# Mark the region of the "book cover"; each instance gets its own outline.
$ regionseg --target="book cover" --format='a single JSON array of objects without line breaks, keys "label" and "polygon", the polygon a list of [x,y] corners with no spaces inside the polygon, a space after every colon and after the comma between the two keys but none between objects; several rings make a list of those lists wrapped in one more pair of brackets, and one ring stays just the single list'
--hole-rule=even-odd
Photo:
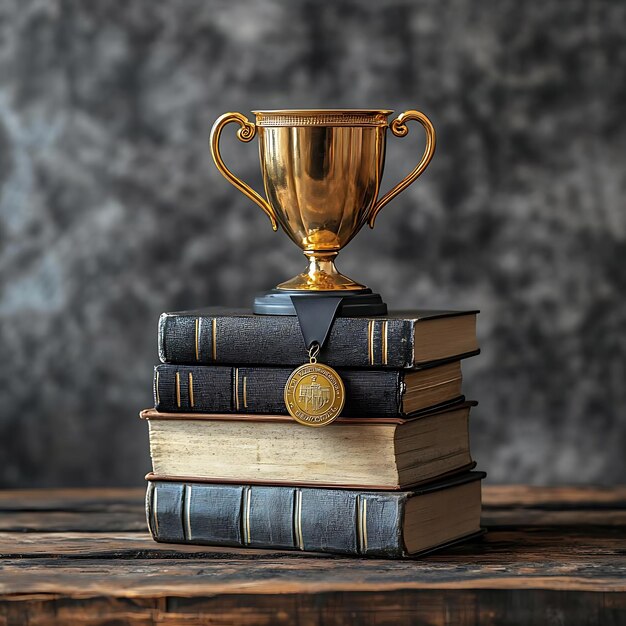
[{"label": "book cover", "polygon": [[[334,320],[327,342],[320,355],[320,361],[332,366],[351,367],[412,368],[422,363],[470,355],[478,352],[475,324],[477,311],[445,311],[418,310],[392,313],[379,317],[339,317]],[[273,316],[255,315],[246,310],[214,307],[195,311],[163,313],[159,321],[159,358],[164,363],[187,364],[284,365],[296,366],[309,361],[297,318],[293,316]]]},{"label": "book cover", "polygon": [[[149,529],[155,541],[222,546],[264,548],[397,558],[429,550],[480,532],[480,481],[486,475],[482,472],[468,472],[409,491],[393,492],[365,491],[240,484],[149,481],[146,497],[146,510]],[[420,497],[425,501],[414,507],[411,502]]]},{"label": "book cover", "polygon": [[340,417],[326,428],[307,428],[285,415],[253,415],[244,417],[234,414],[159,413],[152,408],[141,412],[141,417],[147,420],[150,434],[150,450],[154,474],[171,477],[192,477],[216,482],[239,481],[375,489],[405,489],[449,472],[459,471],[472,463],[469,442],[469,412],[474,403],[466,402],[435,411],[426,412],[407,418],[378,418]]},{"label": "book cover", "polygon": [[[155,409],[163,412],[266,414],[287,414],[284,398],[284,388],[293,369],[266,366],[248,367],[161,364],[154,369],[153,386]],[[346,402],[341,415],[363,417],[398,417],[461,400],[461,370],[457,362],[423,370],[338,369],[345,388]]]}]

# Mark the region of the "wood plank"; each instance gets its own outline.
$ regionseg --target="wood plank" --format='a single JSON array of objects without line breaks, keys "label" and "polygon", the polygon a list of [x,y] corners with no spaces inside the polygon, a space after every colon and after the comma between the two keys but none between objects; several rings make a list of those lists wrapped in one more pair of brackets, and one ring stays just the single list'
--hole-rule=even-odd
[{"label": "wood plank", "polygon": [[[220,596],[208,599],[182,598],[171,598],[167,605],[168,613],[182,616],[192,612],[196,615],[207,615],[219,606],[219,615],[226,618],[225,623],[238,623],[237,618],[248,617],[244,624],[308,624],[317,626],[321,624],[369,624],[394,626],[400,624],[441,624],[466,626],[477,624],[492,626],[503,626],[527,624],[610,625],[623,624],[626,600],[622,595],[602,593],[524,590],[486,590],[458,591],[422,590],[406,590],[382,593],[329,593],[306,597],[289,595],[284,600],[277,596]],[[263,621],[253,621],[256,616],[272,617]]]},{"label": "wood plank", "polygon": [[[151,599],[96,597],[84,599],[71,599],[46,595],[24,595],[19,600],[0,602],[0,625],[33,626],[71,626],[126,624],[134,626],[151,626],[154,622],[153,617],[166,607],[164,601]],[[180,623],[184,623],[184,616]]]},{"label": "wood plank", "polygon": [[[595,541],[568,536],[559,540],[558,534],[546,532],[542,537],[509,532],[495,533],[483,542],[461,546],[420,559],[401,561],[318,556],[314,558],[295,552],[285,554],[254,550],[223,550],[208,547],[195,558],[105,558],[106,554],[96,552],[95,558],[86,550],[80,558],[59,557],[49,558],[42,553],[39,558],[4,558],[0,566],[0,595],[52,593],[78,597],[107,594],[117,597],[135,597],[175,595],[187,596],[223,593],[323,593],[333,591],[376,591],[406,589],[517,589],[532,588],[553,590],[626,591],[626,561],[623,537],[610,541],[597,537]],[[130,551],[140,557],[149,555]]]},{"label": "wood plank", "polygon": [[485,507],[490,508],[496,507],[529,506],[533,508],[548,507],[552,509],[562,510],[571,506],[578,509],[590,506],[626,509],[626,485],[610,487],[584,486],[569,486],[551,487],[524,485],[486,485],[483,490],[483,503]]},{"label": "wood plank", "polygon": [[511,486],[486,486],[483,491],[483,524],[487,526],[552,525],[626,525],[626,487],[538,487],[523,485]]},{"label": "wood plank", "polygon": [[0,559],[21,558],[44,558],[53,559],[57,557],[71,558],[112,559],[120,558],[135,559],[174,558],[220,558],[226,555],[239,554],[244,558],[259,558],[259,556],[292,556],[299,553],[284,551],[274,551],[221,548],[155,542],[145,529],[141,532],[97,533],[69,532],[49,533],[34,532],[25,534],[0,533]]},{"label": "wood plank", "polygon": [[76,488],[68,489],[40,489],[18,490],[0,490],[0,511],[33,511],[44,510],[94,512],[100,512],[104,510],[135,510],[137,506],[142,506],[145,494],[145,488],[94,488],[88,489]]},{"label": "wood plank", "polygon": [[[0,558],[93,558],[168,558],[225,559],[231,558],[247,560],[270,559],[281,557],[305,560],[310,558],[346,560],[352,557],[293,551],[249,549],[160,543],[154,542],[147,531],[139,532],[103,533],[0,533]],[[606,558],[623,558],[625,564],[626,528],[594,527],[589,528],[571,527],[523,527],[490,531],[485,537],[424,557],[416,557],[420,562],[438,559],[463,560],[479,558],[488,559],[492,562],[511,563],[545,559],[566,563],[575,560],[585,559],[600,563]],[[385,564],[395,561],[379,560]]]},{"label": "wood plank", "polygon": [[145,489],[105,489],[68,489],[0,491],[0,531],[29,532],[46,530],[50,532],[92,531],[140,531],[146,529],[145,514]]},{"label": "wood plank", "polygon": [[63,511],[38,511],[0,512],[0,532],[14,532],[18,533],[41,532],[53,533],[58,532],[106,532],[143,531],[147,529],[144,508],[138,506],[136,511],[69,512]]},{"label": "wood plank", "polygon": [[201,598],[170,597],[166,600],[113,599],[100,597],[85,599],[52,598],[43,596],[33,596],[22,602],[8,602],[0,605],[0,624],[18,624],[22,626],[107,626],[124,623],[133,626],[166,625],[197,626],[209,624],[220,626],[234,625],[287,626],[294,624],[301,626],[341,626],[357,623],[367,626],[422,624],[504,626],[535,623],[548,625],[589,626],[617,626],[622,624],[626,610],[626,600],[623,595],[606,593],[523,590],[487,590],[456,591],[424,590],[405,590],[383,593],[360,593],[332,592],[314,595],[219,595]]},{"label": "wood plank", "polygon": [[548,510],[524,508],[519,509],[515,508],[489,509],[485,508],[482,513],[481,523],[484,527],[492,529],[505,527],[534,526],[610,526],[621,527],[626,526],[626,510]]}]

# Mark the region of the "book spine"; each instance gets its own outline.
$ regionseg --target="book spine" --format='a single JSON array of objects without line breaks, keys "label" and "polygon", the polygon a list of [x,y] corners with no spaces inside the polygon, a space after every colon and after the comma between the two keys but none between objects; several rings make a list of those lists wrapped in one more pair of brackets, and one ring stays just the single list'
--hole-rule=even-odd
[{"label": "book spine", "polygon": [[[232,413],[248,414],[287,414],[284,398],[284,387],[293,368],[209,366],[191,366],[164,364],[154,367],[154,394],[155,408],[162,412]],[[374,417],[400,417],[401,413],[404,375],[400,370],[341,370],[340,374],[346,389],[346,403],[342,412],[343,416]]]},{"label": "book spine", "polygon": [[[170,315],[164,312],[159,321],[159,357],[162,362],[181,364],[286,365],[297,366],[307,361],[308,357],[296,316],[204,316]],[[372,318],[337,318],[334,322],[326,344],[319,357],[321,361],[332,366],[349,367],[374,367],[402,369],[412,367],[414,361],[413,330],[414,324],[413,320]]]},{"label": "book spine", "polygon": [[402,525],[407,494],[287,487],[187,483],[154,481],[149,483],[146,496],[146,507],[149,530],[156,541],[164,542],[309,551],[368,556],[400,557],[404,552]]}]

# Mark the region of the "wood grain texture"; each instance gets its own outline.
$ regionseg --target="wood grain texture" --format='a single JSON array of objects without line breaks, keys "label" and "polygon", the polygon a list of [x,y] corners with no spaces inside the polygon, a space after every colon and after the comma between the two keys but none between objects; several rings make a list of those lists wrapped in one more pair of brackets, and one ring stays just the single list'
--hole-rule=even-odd
[{"label": "wood grain texture", "polygon": [[414,560],[357,559],[305,553],[187,546],[153,543],[143,524],[143,492],[136,490],[66,490],[0,493],[0,625],[209,624],[437,624],[621,624],[626,622],[626,489],[582,489],[487,486],[484,490],[484,521],[490,532],[482,539]]},{"label": "wood grain texture", "polygon": [[64,510],[74,512],[122,510],[129,508],[133,510],[143,507],[142,500],[146,489],[140,488],[101,488],[95,489],[67,488],[58,489],[0,490],[0,511],[5,511]]}]

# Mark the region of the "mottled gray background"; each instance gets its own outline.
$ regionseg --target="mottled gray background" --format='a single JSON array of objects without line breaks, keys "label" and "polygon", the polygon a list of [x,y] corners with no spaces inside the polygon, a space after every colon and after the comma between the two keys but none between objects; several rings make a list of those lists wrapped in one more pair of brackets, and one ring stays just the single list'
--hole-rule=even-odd
[{"label": "mottled gray background", "polygon": [[[135,414],[151,402],[151,369],[156,360],[156,323],[159,312],[210,304],[246,304],[254,294],[299,271],[304,259],[284,235],[273,233],[264,214],[224,181],[211,163],[206,140],[211,123],[223,111],[314,106],[420,108],[432,118],[440,137],[436,157],[422,178],[383,211],[374,231],[363,231],[341,255],[340,269],[382,291],[394,307],[479,307],[482,355],[466,365],[466,393],[482,402],[473,419],[473,452],[492,481],[615,483],[626,480],[626,302],[626,4],[607,1],[364,1],[98,0],[3,0],[0,4],[0,486],[138,484],[149,467],[146,430]],[[403,140],[390,137],[386,173],[388,186],[409,170],[423,144],[418,126]],[[225,154],[243,176],[259,185],[257,147],[225,140]]]}]

